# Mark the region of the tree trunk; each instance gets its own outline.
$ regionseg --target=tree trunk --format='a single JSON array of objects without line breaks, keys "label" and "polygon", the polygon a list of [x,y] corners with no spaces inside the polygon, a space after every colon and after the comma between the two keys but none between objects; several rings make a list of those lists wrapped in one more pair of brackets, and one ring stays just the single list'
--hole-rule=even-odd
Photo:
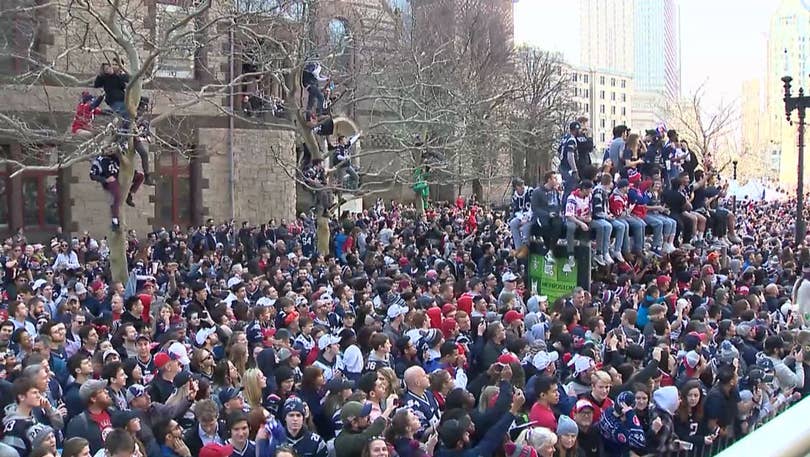
[{"label": "tree trunk", "polygon": [[321,255],[327,255],[329,252],[330,234],[329,225],[329,221],[328,217],[318,216],[316,220],[316,228],[317,246],[318,250]]},{"label": "tree trunk", "polygon": [[[119,209],[119,231],[111,230],[109,239],[110,259],[110,269],[113,281],[120,282],[126,285],[129,275],[126,253],[127,249],[127,237],[126,212],[123,207]],[[124,157],[120,157],[120,167],[118,177],[120,192],[123,194],[122,201],[129,191],[134,175],[135,169],[133,157],[134,153],[134,142],[130,139],[130,151]]]}]

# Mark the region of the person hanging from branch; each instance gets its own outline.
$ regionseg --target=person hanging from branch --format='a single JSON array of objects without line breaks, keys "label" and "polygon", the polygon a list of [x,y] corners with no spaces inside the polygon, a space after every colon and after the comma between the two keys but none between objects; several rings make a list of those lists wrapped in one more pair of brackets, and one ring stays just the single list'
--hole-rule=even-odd
[{"label": "person hanging from branch", "polygon": [[338,136],[338,144],[334,146],[329,145],[329,150],[334,151],[332,157],[334,168],[339,174],[340,181],[343,182],[344,178],[347,174],[350,180],[347,186],[350,189],[357,189],[360,183],[358,174],[352,163],[351,157],[353,147],[362,134],[362,131],[347,139],[344,135]]},{"label": "person hanging from branch", "polygon": [[144,185],[155,186],[153,178],[149,171],[149,145],[152,141],[150,123],[146,116],[150,110],[150,101],[148,97],[141,97],[139,103],[137,110],[137,114],[136,133],[134,139],[134,146],[136,151],[140,157],[144,176]]},{"label": "person hanging from branch", "polygon": [[79,136],[93,136],[93,122],[96,115],[104,113],[99,107],[104,99],[104,95],[95,97],[87,91],[83,91],[81,95],[79,104],[77,105],[76,110],[71,127],[71,134]]},{"label": "person hanging from branch", "polygon": [[[100,155],[95,158],[91,165],[90,172],[90,178],[95,181],[99,182],[106,192],[110,194],[112,198],[111,209],[112,229],[117,232],[120,228],[119,217],[122,193],[120,184],[118,180],[118,176],[120,169],[120,159],[116,154],[110,155]],[[144,180],[144,175],[135,170],[131,186],[125,200],[127,205],[134,207],[133,197]]]}]

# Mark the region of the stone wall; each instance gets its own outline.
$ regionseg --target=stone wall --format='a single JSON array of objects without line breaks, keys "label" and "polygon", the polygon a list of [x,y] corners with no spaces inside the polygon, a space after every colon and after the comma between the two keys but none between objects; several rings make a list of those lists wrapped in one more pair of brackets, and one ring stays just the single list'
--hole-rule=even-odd
[{"label": "stone wall", "polygon": [[[258,130],[236,129],[234,133],[234,218],[238,221],[247,220],[254,224],[264,223],[273,218],[277,219],[294,217],[296,200],[295,183],[285,172],[295,160],[293,130]],[[228,140],[227,129],[198,129],[198,144],[206,149],[206,155],[201,158],[203,183],[202,188],[203,213],[205,218],[212,218],[217,222],[231,217],[230,207],[227,144]]]},{"label": "stone wall", "polygon": [[[75,234],[87,231],[95,237],[100,238],[108,236],[110,229],[110,201],[109,194],[104,191],[98,183],[89,179],[89,172],[90,162],[82,162],[73,165],[68,172],[68,188],[61,191],[69,191],[66,231]],[[155,187],[142,186],[136,194],[134,200],[136,206],[133,208],[123,204],[121,211],[127,222],[127,228],[136,230],[138,234],[142,235],[152,230],[151,222],[155,213],[154,197]],[[139,163],[135,166],[140,167]]]}]

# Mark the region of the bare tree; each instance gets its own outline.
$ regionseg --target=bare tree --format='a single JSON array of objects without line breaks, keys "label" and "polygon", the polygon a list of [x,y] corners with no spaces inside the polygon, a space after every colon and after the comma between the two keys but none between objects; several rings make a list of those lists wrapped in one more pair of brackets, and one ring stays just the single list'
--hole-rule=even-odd
[{"label": "bare tree", "polygon": [[680,139],[688,141],[690,147],[700,158],[705,159],[707,155],[712,157],[716,168],[721,170],[729,166],[737,155],[735,132],[739,118],[739,113],[736,104],[722,101],[715,107],[707,107],[704,101],[704,87],[702,86],[680,102],[670,105],[666,110],[668,122],[668,127],[677,130]]},{"label": "bare tree", "polygon": [[516,82],[519,88],[519,96],[510,103],[511,110],[509,118],[509,140],[512,152],[513,174],[521,177],[528,183],[537,183],[542,172],[550,169],[559,139],[565,131],[565,126],[576,114],[576,106],[572,98],[573,84],[569,72],[558,54],[527,47],[518,49],[516,61]]}]

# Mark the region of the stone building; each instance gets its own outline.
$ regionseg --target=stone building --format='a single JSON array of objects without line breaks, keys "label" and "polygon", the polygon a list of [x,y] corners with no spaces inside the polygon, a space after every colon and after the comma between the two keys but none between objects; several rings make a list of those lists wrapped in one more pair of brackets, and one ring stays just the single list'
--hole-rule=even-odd
[{"label": "stone building", "polygon": [[[135,198],[135,208],[123,206],[128,226],[142,234],[161,227],[197,225],[212,217],[217,222],[233,218],[261,225],[271,219],[290,219],[296,215],[296,182],[281,164],[296,164],[296,132],[288,114],[265,123],[226,114],[231,109],[241,113],[245,87],[238,86],[233,91],[183,109],[155,128],[158,137],[164,134],[180,145],[152,145],[151,158],[157,186],[143,186]],[[0,164],[0,238],[22,228],[30,239],[43,239],[59,227],[72,234],[87,232],[102,237],[109,231],[109,204],[107,194],[88,177],[89,162],[83,161],[64,168],[46,169],[68,154],[57,146],[30,145],[0,130],[0,157],[42,167],[16,173],[13,163]],[[251,69],[248,54],[233,44],[234,37],[220,27],[193,56],[170,53],[159,59],[155,80],[145,86],[144,93],[154,102],[153,115],[159,115],[172,107],[181,106],[207,85],[230,81]],[[63,29],[65,5],[38,8],[36,19],[17,21],[30,27],[10,27],[9,15],[0,15],[0,48],[12,51],[23,44],[34,43],[34,51],[46,61],[61,57],[58,70],[75,76],[78,80],[90,80],[104,58],[69,49],[72,31]],[[0,103],[5,113],[58,132],[68,131],[80,94],[88,87],[44,78],[36,86],[16,85],[9,78],[0,83]],[[322,0],[317,10],[316,41],[350,42],[348,34],[365,26],[362,18],[371,11],[392,14],[397,3],[386,0]],[[147,33],[158,34],[183,3],[178,0],[131,0],[133,17],[138,17]],[[0,75],[21,75],[30,69],[24,59],[7,57],[0,58]],[[355,58],[350,46],[345,46],[342,64],[350,68]],[[109,118],[99,117],[95,124],[108,122]],[[302,32],[292,27],[290,37]],[[349,106],[346,114],[354,114]],[[279,91],[269,87],[266,92]]]}]

